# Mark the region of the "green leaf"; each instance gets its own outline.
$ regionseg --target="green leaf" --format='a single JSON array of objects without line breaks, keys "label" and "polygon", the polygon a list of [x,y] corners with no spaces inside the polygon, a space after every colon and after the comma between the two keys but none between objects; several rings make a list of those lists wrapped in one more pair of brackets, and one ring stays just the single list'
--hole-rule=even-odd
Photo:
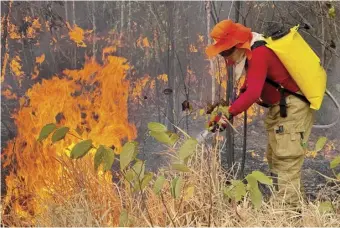
[{"label": "green leaf", "polygon": [[175,190],[174,189],[175,197],[176,199],[180,197],[181,192],[182,188],[182,177],[179,177],[176,183]]},{"label": "green leaf", "polygon": [[329,17],[334,19],[336,15],[335,11],[335,7],[333,6],[331,6],[328,11],[328,13]]},{"label": "green leaf", "polygon": [[320,137],[316,143],[315,146],[315,151],[317,152],[321,150],[324,146],[328,139],[325,137]]},{"label": "green leaf", "polygon": [[333,207],[331,202],[329,201],[324,201],[326,202],[321,202],[318,209],[319,209],[320,213],[334,212],[333,211]]},{"label": "green leaf", "polygon": [[98,169],[103,160],[105,153],[105,149],[103,145],[100,145],[95,154],[94,159],[94,166],[95,170],[99,170]]},{"label": "green leaf", "polygon": [[135,145],[135,151],[133,155],[133,159],[135,159],[137,156],[139,152],[138,146],[139,146],[138,142],[133,141],[132,143]]},{"label": "green leaf", "polygon": [[262,201],[262,195],[259,189],[257,181],[254,176],[250,174],[249,176],[248,174],[246,178],[248,182],[247,187],[249,191],[250,195],[250,197],[251,201],[254,206],[254,207],[258,209],[261,205]]},{"label": "green leaf", "polygon": [[190,170],[186,165],[182,164],[174,163],[173,165],[172,163],[172,168],[175,170],[183,172],[190,172]]},{"label": "green leaf", "polygon": [[337,178],[340,182],[340,173],[337,174]]},{"label": "green leaf", "polygon": [[172,196],[176,199],[178,199],[180,195],[182,187],[182,177],[178,177],[174,178],[171,184],[171,192]]},{"label": "green leaf", "polygon": [[246,195],[246,185],[240,180],[232,180],[232,185],[234,186],[233,191],[234,193],[233,194],[235,201],[239,201],[243,198],[242,197]]},{"label": "green leaf", "polygon": [[125,177],[127,181],[131,182],[135,179],[135,175],[136,175],[134,171],[131,169],[130,169],[125,173]]},{"label": "green leaf", "polygon": [[153,173],[151,172],[150,172],[146,174],[143,179],[141,183],[141,188],[142,190],[149,184],[153,177]]},{"label": "green leaf", "polygon": [[47,138],[51,132],[52,133],[56,128],[56,125],[53,123],[52,123],[45,125],[41,130],[40,135],[39,133],[38,141],[41,141]]},{"label": "green leaf", "polygon": [[340,156],[338,156],[334,158],[330,163],[330,168],[334,169],[335,168],[340,164]]},{"label": "green leaf", "polygon": [[171,185],[171,189],[170,187],[171,193],[171,195],[174,197],[172,198],[176,198],[175,190],[176,184],[179,178],[180,177],[176,177],[172,180]]},{"label": "green leaf", "polygon": [[242,197],[246,195],[246,185],[240,180],[232,180],[231,183],[233,184],[228,187],[225,187],[224,189],[224,193],[227,197],[236,200],[234,201],[239,201],[243,198]]},{"label": "green leaf", "polygon": [[198,143],[196,139],[189,138],[191,139],[186,140],[182,146],[181,147],[179,151],[179,157],[182,161],[191,155],[195,152],[196,146]]},{"label": "green leaf", "polygon": [[165,182],[165,177],[163,176],[159,176],[156,180],[154,185],[153,190],[156,195],[158,195],[161,190],[162,190],[164,182]]},{"label": "green leaf", "polygon": [[124,170],[129,164],[132,160],[134,154],[136,150],[136,144],[135,144],[132,142],[128,142],[123,146],[122,151],[120,155],[120,166],[121,170]]},{"label": "green leaf", "polygon": [[111,170],[112,165],[114,161],[115,155],[114,151],[112,149],[105,146],[105,151],[103,160],[104,164],[103,169],[105,171]]},{"label": "green leaf", "polygon": [[139,176],[139,179],[142,180],[144,176],[145,168],[145,163],[143,161],[139,160],[134,164],[133,168],[132,166],[132,171],[136,174],[134,175]]},{"label": "green leaf", "polygon": [[128,222],[128,214],[126,210],[124,209],[123,208],[120,214],[119,221],[119,225],[120,227],[124,227],[129,225]]},{"label": "green leaf", "polygon": [[271,185],[273,184],[273,180],[267,176],[263,173],[259,171],[254,171],[249,175],[251,175],[259,182],[263,184]]},{"label": "green leaf", "polygon": [[194,186],[190,186],[186,188],[184,197],[183,198],[184,200],[188,200],[194,196],[195,187]]},{"label": "green leaf", "polygon": [[70,153],[70,158],[75,159],[81,158],[81,157],[85,156],[92,147],[92,140],[90,139],[86,140],[84,140],[76,144],[72,149]]},{"label": "green leaf", "polygon": [[148,124],[148,128],[150,131],[157,132],[166,132],[167,130],[166,126],[163,125],[163,124],[156,122],[151,122],[149,123]]},{"label": "green leaf", "polygon": [[170,138],[168,134],[165,132],[156,132],[152,131],[151,130],[150,135],[158,141],[162,143],[171,145],[171,143],[172,143]]},{"label": "green leaf", "polygon": [[205,111],[204,109],[200,109],[199,112],[199,114],[200,116],[204,115]]},{"label": "green leaf", "polygon": [[179,136],[175,133],[168,131],[166,132],[168,136],[170,139],[168,144],[172,146],[176,143],[179,138]]},{"label": "green leaf", "polygon": [[54,143],[64,138],[66,134],[69,130],[69,128],[67,127],[61,127],[59,128],[53,133],[52,138],[52,142]]},{"label": "green leaf", "polygon": [[231,185],[227,187],[224,187],[223,191],[224,195],[231,199],[235,198],[234,197],[234,190],[233,192],[234,187],[235,186]]}]

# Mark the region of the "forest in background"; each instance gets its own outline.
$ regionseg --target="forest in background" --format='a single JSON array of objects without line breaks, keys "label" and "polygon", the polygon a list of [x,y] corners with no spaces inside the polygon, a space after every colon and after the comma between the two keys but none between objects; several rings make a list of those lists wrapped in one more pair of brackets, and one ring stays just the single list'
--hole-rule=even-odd
[{"label": "forest in background", "polygon": [[[299,24],[306,24],[311,28],[307,30],[302,29],[301,33],[318,55],[328,74],[328,88],[336,98],[340,100],[339,27],[339,2],[314,1],[310,2],[282,2],[270,1],[264,2],[212,1],[190,2],[88,1],[57,1],[35,2],[7,1],[1,3],[1,100],[1,140],[2,154],[16,154],[16,159],[10,161],[3,156],[2,163],[5,167],[20,165],[25,167],[22,172],[38,170],[41,164],[32,162],[26,165],[27,159],[40,159],[38,155],[32,155],[31,151],[47,149],[37,147],[34,140],[43,126],[51,122],[67,125],[93,139],[119,150],[126,141],[135,140],[142,142],[149,122],[156,121],[165,124],[170,131],[178,132],[174,126],[178,126],[194,137],[204,127],[205,117],[202,113],[206,110],[208,104],[226,97],[227,92],[232,92],[237,86],[228,81],[227,70],[222,59],[207,59],[204,50],[209,43],[213,42],[208,35],[215,24],[219,21],[230,18],[252,28],[255,32],[270,34],[280,29],[286,29]],[[336,118],[336,110],[327,98],[317,116],[317,123],[327,123]],[[315,131],[321,136],[326,136],[330,140],[328,146],[333,151],[339,151],[336,143],[339,139],[340,123],[327,131]],[[254,105],[248,112],[248,123],[259,119],[266,111]],[[71,138],[53,151],[53,153],[74,143]],[[242,124],[242,116],[235,119],[235,126],[239,128]],[[22,176],[27,179],[27,174],[11,173],[13,178]],[[57,166],[54,162],[48,163],[52,165],[43,172]],[[4,188],[4,182],[6,171],[1,174]],[[108,129],[103,135],[103,129]],[[105,79],[112,75],[112,79]]]}]

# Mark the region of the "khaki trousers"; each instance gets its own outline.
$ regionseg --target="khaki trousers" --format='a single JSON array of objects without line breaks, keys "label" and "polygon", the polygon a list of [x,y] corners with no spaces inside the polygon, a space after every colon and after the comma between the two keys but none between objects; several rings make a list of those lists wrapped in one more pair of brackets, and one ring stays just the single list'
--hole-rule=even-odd
[{"label": "khaki trousers", "polygon": [[305,156],[306,146],[314,120],[314,111],[310,109],[308,104],[293,95],[286,96],[287,108],[287,117],[285,118],[280,117],[280,108],[278,104],[270,107],[265,121],[265,125],[268,135],[267,158],[270,170],[275,175],[274,179],[274,183],[276,187],[279,199],[282,199],[284,202],[293,206],[297,205],[304,197],[303,186],[301,182],[301,171]]}]

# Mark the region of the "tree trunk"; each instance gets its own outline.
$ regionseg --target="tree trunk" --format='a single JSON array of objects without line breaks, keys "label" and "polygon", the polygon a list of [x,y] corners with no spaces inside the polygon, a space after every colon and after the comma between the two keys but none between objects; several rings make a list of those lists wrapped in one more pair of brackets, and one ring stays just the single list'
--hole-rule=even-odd
[{"label": "tree trunk", "polygon": [[[76,22],[75,6],[75,1],[72,1],[72,12],[73,26],[75,26]],[[76,68],[77,66],[77,47],[74,48],[73,64],[73,68]]]},{"label": "tree trunk", "polygon": [[[168,83],[168,87],[174,90],[175,78],[171,69],[172,58],[174,58],[174,49],[173,28],[173,24],[174,20],[173,15],[174,9],[175,7],[174,2],[166,2],[169,14],[168,15],[168,34],[169,34],[167,39],[168,41],[168,61],[167,67]],[[167,125],[168,129],[173,131],[176,132],[176,128],[171,124],[175,124],[174,121],[174,101],[173,103],[174,92],[172,92],[172,93],[168,95],[168,106],[167,115],[168,121]]]},{"label": "tree trunk", "polygon": [[[210,71],[209,69],[211,76],[211,102],[214,103],[215,99],[215,75],[214,64],[212,59],[209,59],[210,67]],[[211,4],[209,0],[205,2],[206,9],[207,21],[207,29],[208,45],[210,45],[212,43],[210,38],[209,36],[211,28],[210,23],[211,25]]]},{"label": "tree trunk", "polygon": [[[230,170],[233,166],[235,161],[234,154],[234,131],[231,126],[228,125],[226,132],[227,145],[226,150],[226,157],[228,168]],[[234,89],[234,84],[233,69],[232,67],[228,67],[227,82],[227,92],[226,97],[227,105],[229,106],[233,100],[235,96]],[[239,22],[239,15],[241,7],[241,3],[242,2],[238,1],[235,4],[235,22]],[[231,124],[233,124],[233,120],[230,120]]]},{"label": "tree trunk", "polygon": [[96,27],[95,12],[96,7],[95,5],[95,1],[92,0],[92,18],[93,34],[93,42],[92,51],[94,59],[96,59],[96,51],[97,53],[96,46]]}]

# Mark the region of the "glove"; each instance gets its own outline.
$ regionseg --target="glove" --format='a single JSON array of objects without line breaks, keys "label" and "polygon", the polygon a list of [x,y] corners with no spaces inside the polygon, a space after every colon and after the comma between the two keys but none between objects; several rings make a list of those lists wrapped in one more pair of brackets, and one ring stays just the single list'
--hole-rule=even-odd
[{"label": "glove", "polygon": [[210,120],[208,124],[208,130],[212,132],[216,132],[217,130],[221,132],[224,131],[227,126],[228,120],[228,119],[232,117],[230,113],[229,112],[229,106],[224,106],[220,105],[216,107],[214,107],[216,108],[212,111]]}]

